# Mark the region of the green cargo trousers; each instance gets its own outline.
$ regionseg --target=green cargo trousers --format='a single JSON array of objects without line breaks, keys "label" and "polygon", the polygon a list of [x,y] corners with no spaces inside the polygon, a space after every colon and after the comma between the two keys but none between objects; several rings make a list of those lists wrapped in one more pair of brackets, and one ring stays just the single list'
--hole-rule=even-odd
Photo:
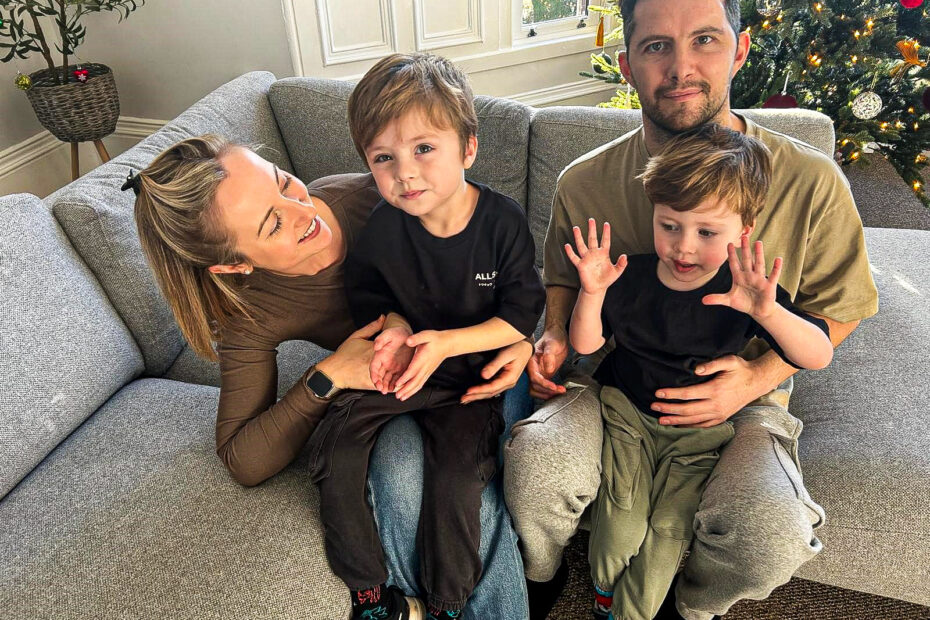
[{"label": "green cargo trousers", "polygon": [[709,428],[688,428],[660,425],[657,418],[640,412],[619,389],[604,386],[600,391],[601,411],[604,424],[601,483],[592,511],[589,557],[594,582],[601,590],[614,592],[612,610],[615,620],[651,620],[658,611],[691,542],[693,534],[692,524],[705,484],[718,459],[718,450],[734,436],[733,426],[728,422]]}]

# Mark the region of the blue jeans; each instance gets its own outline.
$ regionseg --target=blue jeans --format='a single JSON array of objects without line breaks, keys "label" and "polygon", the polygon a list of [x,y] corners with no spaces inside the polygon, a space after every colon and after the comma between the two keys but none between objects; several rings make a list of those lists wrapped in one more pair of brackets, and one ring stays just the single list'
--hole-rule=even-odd
[{"label": "blue jeans", "polygon": [[[369,496],[386,556],[390,584],[396,585],[409,594],[422,595],[419,585],[419,563],[415,542],[422,497],[423,453],[419,427],[409,415],[403,415],[385,425],[371,455],[368,478]],[[517,545],[517,538],[503,499],[500,475],[495,475],[482,494],[480,553],[483,565],[483,574],[469,599],[462,616],[463,620],[495,619],[506,620],[527,620],[528,607],[522,560]],[[534,408],[528,392],[528,380],[525,373],[516,386],[504,395],[503,413],[505,428],[501,441],[507,436],[513,423],[530,415]]]}]

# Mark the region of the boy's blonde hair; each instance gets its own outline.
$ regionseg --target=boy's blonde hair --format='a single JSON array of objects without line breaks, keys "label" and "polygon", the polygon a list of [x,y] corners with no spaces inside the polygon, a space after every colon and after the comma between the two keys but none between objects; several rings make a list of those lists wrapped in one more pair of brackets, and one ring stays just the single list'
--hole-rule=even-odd
[{"label": "boy's blonde hair", "polygon": [[710,123],[676,136],[668,142],[660,154],[649,159],[643,172],[638,178],[642,178],[647,196],[653,204],[662,204],[680,212],[694,209],[709,197],[714,197],[728,205],[730,209],[741,216],[743,225],[751,226],[765,203],[772,176],[770,150],[758,140],[717,124]]},{"label": "boy's blonde hair", "polygon": [[478,122],[473,102],[473,94],[467,78],[463,72],[447,59],[432,54],[412,53],[391,55],[382,59],[368,71],[354,89],[348,101],[348,113],[350,132],[357,151],[366,163],[365,149],[371,145],[375,137],[392,121],[413,110],[421,110],[437,128],[454,130],[459,136],[463,152],[470,137],[477,135]]}]

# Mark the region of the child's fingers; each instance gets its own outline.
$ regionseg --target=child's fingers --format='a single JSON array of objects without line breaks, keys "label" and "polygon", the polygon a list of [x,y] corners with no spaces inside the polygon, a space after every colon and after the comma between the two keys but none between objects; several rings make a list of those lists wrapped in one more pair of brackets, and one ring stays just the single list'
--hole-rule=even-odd
[{"label": "child's fingers", "polygon": [[431,339],[430,335],[424,332],[417,332],[419,333],[413,334],[406,339],[406,345],[409,347],[416,347],[422,344],[429,342]]},{"label": "child's fingers", "polygon": [[710,294],[702,297],[702,303],[705,305],[715,305],[730,306],[730,299],[728,295],[722,294]]},{"label": "child's fingers", "polygon": [[605,250],[609,253],[611,236],[610,235],[610,226],[609,222],[605,221],[603,227],[601,242],[601,248]]},{"label": "child's fingers", "polygon": [[773,268],[771,273],[769,277],[769,280],[772,286],[777,285],[782,269],[783,261],[782,257],[776,257],[774,261]]},{"label": "child's fingers", "polygon": [[572,264],[576,267],[580,264],[581,260],[572,248],[570,244],[565,244],[565,249],[567,256]]},{"label": "child's fingers", "polygon": [[759,275],[765,277],[765,264],[763,244],[761,240],[757,240],[754,245],[754,258],[753,271]]},{"label": "child's fingers", "polygon": [[741,250],[741,255],[740,257],[742,265],[742,269],[746,271],[752,271],[752,257],[750,249],[750,244],[748,235],[742,235],[740,240]]},{"label": "child's fingers", "polygon": [[425,384],[426,376],[419,376],[413,383],[408,385],[406,392],[403,396],[401,400],[405,400],[416,394],[423,386]]},{"label": "child's fingers", "polygon": [[742,267],[739,260],[735,246],[733,243],[729,243],[727,247],[728,257],[731,273],[734,279],[737,279],[742,270]]},{"label": "child's fingers", "polygon": [[614,266],[619,276],[624,271],[628,263],[628,259],[626,254],[622,254],[617,260]]},{"label": "child's fingers", "polygon": [[579,227],[574,225],[573,230],[573,235],[578,254],[582,259],[586,254],[588,248],[584,241]]},{"label": "child's fingers", "polygon": [[594,218],[588,218],[588,248],[597,248],[598,244],[596,224]]}]

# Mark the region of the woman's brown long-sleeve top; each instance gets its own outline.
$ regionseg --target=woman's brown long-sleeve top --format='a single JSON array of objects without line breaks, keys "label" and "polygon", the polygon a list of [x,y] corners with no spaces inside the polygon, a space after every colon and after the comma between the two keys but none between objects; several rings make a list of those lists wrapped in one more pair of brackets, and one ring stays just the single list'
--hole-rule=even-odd
[{"label": "woman's brown long-sleeve top", "polygon": [[[216,425],[216,451],[234,478],[243,485],[256,485],[280,471],[296,457],[329,404],[316,398],[301,379],[277,402],[277,346],[287,340],[306,340],[333,351],[354,331],[343,287],[343,263],[338,263],[312,276],[285,277],[257,269],[248,277],[244,297],[252,309],[254,323],[244,317],[223,329],[217,347],[221,371],[221,387]],[[329,206],[342,228],[347,248],[351,247],[380,197],[370,174],[348,174],[322,178],[310,184],[309,193]]]}]

